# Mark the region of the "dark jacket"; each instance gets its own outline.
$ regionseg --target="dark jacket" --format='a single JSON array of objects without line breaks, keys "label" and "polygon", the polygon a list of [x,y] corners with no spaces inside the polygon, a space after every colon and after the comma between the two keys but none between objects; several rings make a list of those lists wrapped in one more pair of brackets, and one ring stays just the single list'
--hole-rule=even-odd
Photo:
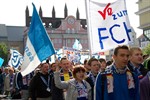
[{"label": "dark jacket", "polygon": [[46,83],[45,85],[42,79],[41,76],[47,81],[49,76],[50,78],[49,83],[50,83],[49,87],[51,90],[51,82],[52,78],[49,74],[43,75],[43,74],[39,72],[39,73],[36,74],[32,79],[29,86],[29,97],[32,98],[46,98],[51,96],[51,91],[49,92],[48,93]]},{"label": "dark jacket", "polygon": [[[140,94],[141,100],[149,100],[150,98],[150,81],[148,77],[149,77],[148,74],[142,79],[141,78],[140,85]],[[149,73],[150,75],[150,72]]]},{"label": "dark jacket", "polygon": [[138,76],[141,74],[143,77],[147,74],[148,70],[144,68],[145,67],[141,64],[139,65],[140,67],[139,72],[140,70],[140,73],[136,71],[134,67],[131,63],[132,62],[128,62],[128,67],[131,72],[134,72],[139,75]]},{"label": "dark jacket", "polygon": [[[91,87],[92,93],[91,91],[92,99],[93,100],[94,100],[94,87],[95,81],[94,83],[91,77],[90,78],[91,73],[92,72],[90,72],[85,79],[90,85]],[[96,76],[93,77],[96,79]]]},{"label": "dark jacket", "polygon": [[14,88],[19,91],[23,90],[22,89],[23,84],[21,72],[17,72],[15,75],[13,87]]},{"label": "dark jacket", "polygon": [[51,86],[52,94],[52,100],[65,100],[64,97],[63,93],[63,89],[60,89],[56,87],[54,81],[54,77],[53,73],[51,73],[52,79],[52,84],[51,82],[52,86],[51,84],[52,88]]}]

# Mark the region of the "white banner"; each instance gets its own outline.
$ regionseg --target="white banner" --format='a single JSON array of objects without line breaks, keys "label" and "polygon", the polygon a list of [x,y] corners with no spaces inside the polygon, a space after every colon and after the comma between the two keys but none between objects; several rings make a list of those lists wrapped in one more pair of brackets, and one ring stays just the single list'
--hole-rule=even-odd
[{"label": "white banner", "polygon": [[125,0],[117,0],[116,2],[104,4],[105,3],[100,3],[100,0],[99,0],[96,2],[92,0],[86,0],[87,19],[88,25],[88,31],[89,35],[91,52],[92,54],[95,53],[104,51],[112,49],[119,45],[127,44],[132,41],[130,32],[131,33],[132,31],[129,22],[128,16],[128,12],[126,8]]}]

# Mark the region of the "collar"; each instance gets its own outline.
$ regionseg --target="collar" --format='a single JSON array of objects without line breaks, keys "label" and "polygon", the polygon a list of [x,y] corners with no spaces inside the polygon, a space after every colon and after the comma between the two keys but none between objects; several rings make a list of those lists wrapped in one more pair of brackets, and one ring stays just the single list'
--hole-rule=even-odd
[{"label": "collar", "polygon": [[133,70],[137,70],[135,69],[140,70],[141,66],[139,64],[138,67],[135,67],[132,62],[128,63],[132,66]]},{"label": "collar", "polygon": [[113,64],[113,69],[115,73],[122,74],[127,73],[125,72],[129,69],[128,68],[126,65],[123,69],[116,68],[115,64]]}]

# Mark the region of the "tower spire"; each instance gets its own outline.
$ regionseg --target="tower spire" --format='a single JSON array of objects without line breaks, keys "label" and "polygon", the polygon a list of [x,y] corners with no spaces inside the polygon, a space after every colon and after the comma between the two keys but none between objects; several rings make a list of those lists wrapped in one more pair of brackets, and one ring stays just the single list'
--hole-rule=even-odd
[{"label": "tower spire", "polygon": [[42,9],[40,5],[39,14],[42,19]]},{"label": "tower spire", "polygon": [[52,14],[52,18],[55,18],[55,9],[53,5]]},{"label": "tower spire", "polygon": [[27,14],[25,15],[26,21],[26,26],[30,27],[29,26],[29,22],[30,24],[29,19],[29,10],[27,5],[25,13]]},{"label": "tower spire", "polygon": [[80,18],[80,16],[78,8],[77,7],[76,15],[76,19],[79,20]]},{"label": "tower spire", "polygon": [[64,13],[64,17],[65,19],[68,15],[68,12],[67,5],[65,3]]}]

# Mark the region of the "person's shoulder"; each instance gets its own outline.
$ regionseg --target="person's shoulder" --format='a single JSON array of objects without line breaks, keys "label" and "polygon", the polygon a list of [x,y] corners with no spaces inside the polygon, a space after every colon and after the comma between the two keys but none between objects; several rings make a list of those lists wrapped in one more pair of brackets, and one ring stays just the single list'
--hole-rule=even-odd
[{"label": "person's shoulder", "polygon": [[74,78],[72,79],[71,79],[67,81],[66,82],[72,85],[75,85],[75,81],[76,82]]},{"label": "person's shoulder", "polygon": [[111,74],[112,72],[112,66],[108,66],[105,70],[105,71],[100,74]]},{"label": "person's shoulder", "polygon": [[110,66],[106,68],[104,72],[99,72],[98,76],[96,77],[98,78],[103,77],[107,77],[105,76],[113,74],[112,67],[113,66]]},{"label": "person's shoulder", "polygon": [[140,85],[144,85],[144,87],[147,82],[148,81],[149,81],[148,77],[146,76],[145,76],[139,81],[140,83]]}]

